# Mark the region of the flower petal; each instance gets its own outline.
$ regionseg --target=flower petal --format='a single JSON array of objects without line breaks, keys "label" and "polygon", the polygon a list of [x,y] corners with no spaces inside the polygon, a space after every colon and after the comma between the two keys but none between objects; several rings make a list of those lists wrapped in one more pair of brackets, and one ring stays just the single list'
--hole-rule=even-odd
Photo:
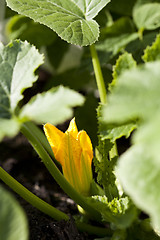
[{"label": "flower petal", "polygon": [[64,134],[63,132],[58,129],[53,125],[49,123],[48,123],[44,125],[44,131],[47,138],[55,156],[56,159],[56,154],[60,144],[61,144]]},{"label": "flower petal", "polygon": [[89,154],[90,158],[90,164],[91,164],[93,157],[93,150],[91,141],[89,137],[85,131],[83,130],[79,132],[78,135],[78,140],[83,151],[83,152],[87,152]]},{"label": "flower petal", "polygon": [[70,122],[69,126],[66,132],[66,133],[70,133],[68,134],[72,135],[72,138],[73,136],[76,140],[78,134],[78,130],[75,122],[75,118],[73,118]]},{"label": "flower petal", "polygon": [[63,171],[63,173],[66,179],[70,182],[73,187],[77,189],[77,191],[80,191],[79,187],[80,169],[80,162],[82,150],[80,146],[78,141],[68,133],[65,133],[57,151],[55,158],[61,163]]}]

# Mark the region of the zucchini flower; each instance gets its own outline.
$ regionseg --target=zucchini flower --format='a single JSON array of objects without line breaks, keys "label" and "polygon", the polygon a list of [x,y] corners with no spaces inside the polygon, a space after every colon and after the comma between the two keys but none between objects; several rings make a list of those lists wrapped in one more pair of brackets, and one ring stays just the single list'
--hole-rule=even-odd
[{"label": "zucchini flower", "polygon": [[78,132],[78,130],[75,121],[74,117],[71,121],[69,126],[66,132],[64,133],[51,124],[49,123],[45,124],[44,129],[47,138],[50,144],[54,154],[56,160],[61,164],[64,176],[71,185],[80,193],[85,196],[90,196],[90,187],[92,180],[92,171],[91,166],[93,157],[93,153],[91,141],[87,133],[83,130]]}]

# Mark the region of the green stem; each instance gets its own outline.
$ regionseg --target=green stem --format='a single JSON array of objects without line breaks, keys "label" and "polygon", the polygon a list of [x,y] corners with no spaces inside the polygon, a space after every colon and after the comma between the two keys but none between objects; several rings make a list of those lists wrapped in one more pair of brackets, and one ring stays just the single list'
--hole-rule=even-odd
[{"label": "green stem", "polygon": [[[56,220],[69,220],[69,219],[68,215],[67,215],[59,210],[58,210],[38,197],[31,192],[22,185],[11,176],[1,167],[0,168],[0,179],[6,184],[19,195],[28,202],[32,205],[34,206],[42,212],[55,219]],[[93,225],[83,223],[77,220],[75,220],[77,227],[80,231],[85,231],[91,234],[94,234],[98,236],[111,236],[112,232],[110,229],[100,227],[92,226]]]},{"label": "green stem", "polygon": [[[90,48],[90,50],[92,58],[93,66],[95,74],[98,90],[99,90],[100,98],[102,104],[106,104],[107,102],[107,94],[106,89],[102,72],[99,60],[98,55],[97,53],[94,45],[91,45]],[[115,141],[114,144],[112,148],[109,152],[109,157],[111,161],[114,157],[118,156],[117,145]],[[110,194],[112,200],[114,197],[118,197],[118,191],[115,185],[113,188],[114,189],[107,188],[107,191],[109,191],[109,196]]]},{"label": "green stem", "polygon": [[[99,91],[101,103],[103,104],[107,103],[107,94],[105,85],[103,76],[99,60],[97,52],[95,47],[94,44],[90,46],[90,51],[91,53],[93,66],[95,74],[97,85]],[[118,154],[116,142],[115,142],[113,147],[109,154],[110,155],[110,159],[114,157],[114,156],[118,156]]]},{"label": "green stem", "polygon": [[63,190],[79,205],[85,210],[95,219],[98,221],[101,221],[101,216],[99,212],[94,209],[91,205],[87,203],[86,198],[79,194],[69,183],[64,177],[50,157],[46,151],[43,147],[41,143],[32,130],[31,128],[30,130],[30,123],[24,123],[21,128],[21,131],[26,137],[32,145],[42,160],[48,170],[53,177]]},{"label": "green stem", "polygon": [[105,104],[107,101],[107,94],[105,85],[100,64],[96,50],[94,45],[91,45],[90,48],[91,55],[92,57],[92,61],[94,69],[96,80],[100,96],[101,103]]},{"label": "green stem", "polygon": [[64,219],[65,220],[69,220],[69,218],[67,215],[60,211],[55,208],[38,197],[31,192],[22,185],[12,177],[1,167],[0,168],[0,179],[4,182],[19,195],[32,205],[34,206],[41,211],[50,216],[56,220],[60,220]]},{"label": "green stem", "polygon": [[41,142],[42,145],[49,154],[54,161],[56,161],[57,164],[58,162],[58,165],[60,165],[58,161],[57,163],[56,159],[55,159],[53,151],[47,139],[41,129],[34,124],[35,123],[29,122],[28,125],[29,123],[29,127],[30,131],[32,131],[37,139]]}]

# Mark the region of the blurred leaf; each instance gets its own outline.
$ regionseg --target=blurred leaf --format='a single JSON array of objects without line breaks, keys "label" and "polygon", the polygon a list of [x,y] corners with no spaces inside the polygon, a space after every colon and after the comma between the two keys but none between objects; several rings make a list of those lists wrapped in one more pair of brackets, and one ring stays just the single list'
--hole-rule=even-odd
[{"label": "blurred leaf", "polygon": [[125,191],[131,196],[136,205],[140,208],[150,216],[152,221],[152,224],[156,231],[160,232],[160,218],[159,214],[160,208],[160,202],[157,200],[160,198],[159,189],[159,181],[160,171],[159,164],[160,166],[159,150],[160,140],[159,136],[160,132],[159,124],[160,120],[160,114],[157,114],[154,119],[148,123],[144,125],[138,130],[134,136],[133,142],[134,144],[126,153],[121,156],[117,169],[117,173],[120,180],[123,186]]},{"label": "blurred leaf", "polygon": [[106,60],[105,59],[105,63],[107,62],[117,54],[121,51],[124,50],[127,45],[131,42],[138,38],[138,33],[136,33],[134,27],[133,23],[130,18],[126,17],[122,17],[116,21],[110,26],[102,29],[101,31],[101,35],[100,40],[96,45],[97,50],[99,50]]},{"label": "blurred leaf", "polygon": [[[129,137],[132,131],[136,128],[136,124],[135,122],[131,123],[121,124],[114,124],[102,123],[101,120],[101,116],[100,114],[99,129],[99,130],[101,137],[102,140],[106,139],[110,139],[111,142],[115,142],[115,141],[123,136],[124,136],[127,138]],[[124,54],[120,55],[121,56],[117,59],[116,64],[117,65],[113,66],[113,80],[109,86],[109,90],[112,91],[116,85],[118,80],[118,77],[124,72],[128,69],[132,69],[132,68],[136,67],[136,63],[133,58],[132,55],[126,52]]]},{"label": "blurred leaf", "polygon": [[160,34],[158,34],[155,41],[152,45],[153,46],[147,46],[147,47],[144,52],[144,55],[142,56],[142,60],[143,58],[144,62],[148,62],[153,61],[160,60]]},{"label": "blurred leaf", "polygon": [[[138,28],[139,29],[143,29],[152,30],[157,28],[160,27],[160,4],[158,3],[146,3],[142,1],[142,4],[138,4],[140,3],[138,2],[133,11],[133,17],[134,21]],[[141,3],[141,0],[140,1]]]},{"label": "blurred leaf", "polygon": [[154,41],[157,34],[156,32],[150,32],[143,36],[143,39],[138,39],[138,38],[135,40],[131,42],[127,45],[126,50],[127,52],[132,53],[133,56],[135,60],[139,63],[143,62],[142,61],[142,56],[144,52],[144,50],[147,46],[152,44],[153,40]]},{"label": "blurred leaf", "polygon": [[88,1],[66,0],[61,1],[57,0],[50,2],[44,0],[43,2],[38,0],[31,1],[19,0],[20,1],[12,0],[7,0],[7,4],[12,9],[23,15],[27,16],[38,22],[43,24],[49,27],[53,30],[63,39],[70,43],[83,46],[90,45],[94,43],[98,39],[99,33],[99,27],[96,21],[92,20],[98,13],[100,10],[108,4],[109,0],[96,0],[89,2]]},{"label": "blurred leaf", "polygon": [[16,15],[12,17],[7,24],[6,28],[7,36],[12,40],[17,39],[21,39],[22,41],[26,40],[32,44],[36,45],[39,48],[44,45],[46,46],[49,45],[55,40],[56,36],[54,32],[50,29],[45,26],[38,23],[36,23],[32,20],[24,16],[20,15]]},{"label": "blurred leaf", "polygon": [[147,119],[151,116],[155,114],[160,108],[159,94],[160,84],[159,78],[160,74],[160,62],[158,61],[156,62],[146,63],[146,64],[130,70],[126,71],[119,77],[117,85],[114,88],[113,94],[110,95],[108,99],[108,105],[103,108],[103,114],[102,121],[110,123],[124,123],[131,120],[138,118],[143,119]]},{"label": "blurred leaf", "polygon": [[159,126],[160,118],[160,104],[159,95],[160,83],[159,79],[160,73],[160,61],[150,62],[138,67],[124,72],[118,79],[117,83],[108,99],[108,105],[103,107],[103,111],[102,122],[109,123],[124,123],[132,119],[139,119],[140,128],[136,130],[133,136],[133,146],[121,156],[116,167],[116,175],[122,184],[127,194],[131,197],[135,204],[151,217],[153,227],[158,233],[160,230],[160,219],[159,215],[160,207],[160,203],[158,200],[160,197],[159,191],[160,161],[160,154],[159,150],[160,140],[160,130]]},{"label": "blurred leaf", "polygon": [[135,27],[133,21],[128,17],[122,17],[120,18],[113,23],[111,24],[113,25],[107,26],[101,30],[101,35],[100,40],[105,39],[109,37],[113,37],[128,33],[134,33],[135,31]]},{"label": "blurred leaf", "polygon": [[96,45],[97,50],[102,51],[106,53],[108,53],[108,60],[110,59],[117,54],[122,50],[124,50],[127,45],[131,42],[138,38],[138,33],[132,33],[130,34],[126,33],[119,36],[107,38],[106,40],[98,42]]},{"label": "blurred leaf", "polygon": [[14,199],[12,195],[5,190],[1,185],[0,188],[0,235],[0,239],[3,240],[29,240],[28,227],[26,216],[23,210],[16,200]]},{"label": "blurred leaf", "polygon": [[10,119],[0,118],[0,140],[2,140],[5,136],[10,137],[11,137],[15,136],[18,132],[20,127],[20,123],[15,119]]},{"label": "blurred leaf", "polygon": [[99,12],[101,13],[97,15],[95,19],[98,23],[100,26],[100,32],[102,28],[109,26],[114,23],[113,22],[112,16],[108,10],[108,6],[107,4],[107,8],[103,8],[101,12]]},{"label": "blurred leaf", "polygon": [[20,118],[24,120],[22,121],[32,120],[38,123],[44,123],[49,122],[55,125],[58,124],[62,123],[66,120],[72,117],[73,112],[71,108],[77,105],[82,105],[84,102],[84,98],[78,93],[72,90],[65,88],[61,86],[62,87],[56,88],[54,88],[47,92],[41,93],[43,94],[38,94],[31,99],[21,110],[20,114]]}]

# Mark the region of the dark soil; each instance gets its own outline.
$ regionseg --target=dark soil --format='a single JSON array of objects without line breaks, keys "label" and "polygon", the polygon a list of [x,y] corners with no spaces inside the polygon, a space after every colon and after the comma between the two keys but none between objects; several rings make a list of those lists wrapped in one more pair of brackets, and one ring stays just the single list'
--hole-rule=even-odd
[{"label": "dark soil", "polygon": [[[0,144],[0,165],[17,180],[22,184],[28,189],[39,197],[55,207],[60,210],[64,212],[70,216],[72,216],[78,213],[76,205],[59,187],[47,170],[35,152],[24,137],[20,134],[12,140],[6,139]],[[44,214],[28,203],[16,194],[12,192],[14,194],[25,211],[29,222],[30,240],[85,240],[94,239],[96,236],[90,236],[86,233],[79,233],[72,218],[69,222],[63,221],[59,222]],[[7,188],[11,191],[6,185],[5,184],[5,188]]]}]

